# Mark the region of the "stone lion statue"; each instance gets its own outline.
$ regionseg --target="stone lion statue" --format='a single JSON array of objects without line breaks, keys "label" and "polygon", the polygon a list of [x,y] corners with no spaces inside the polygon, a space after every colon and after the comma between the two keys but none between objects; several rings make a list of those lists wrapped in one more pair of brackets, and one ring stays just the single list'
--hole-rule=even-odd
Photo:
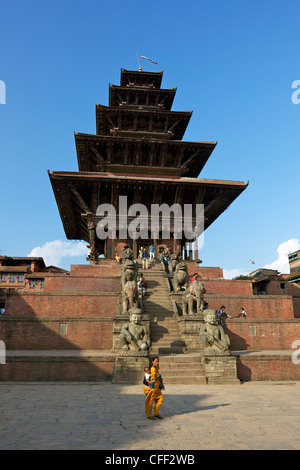
[{"label": "stone lion statue", "polygon": [[186,263],[181,261],[176,266],[175,272],[173,276],[173,287],[174,291],[183,290],[185,290],[188,286],[189,280],[189,276]]},{"label": "stone lion statue", "polygon": [[174,271],[175,272],[176,267],[179,262],[179,256],[174,253],[170,256],[169,263],[169,271],[171,275]]}]

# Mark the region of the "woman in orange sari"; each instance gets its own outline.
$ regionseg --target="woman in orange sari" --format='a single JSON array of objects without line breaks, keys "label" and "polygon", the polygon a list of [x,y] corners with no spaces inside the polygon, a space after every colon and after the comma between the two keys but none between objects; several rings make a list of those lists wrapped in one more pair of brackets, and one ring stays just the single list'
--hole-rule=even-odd
[{"label": "woman in orange sari", "polygon": [[[144,386],[144,393],[146,394],[145,409],[146,415],[148,419],[162,419],[162,416],[159,415],[160,408],[164,398],[162,394],[160,386],[161,384],[161,377],[158,371],[159,360],[158,356],[152,359],[152,365],[150,375],[149,387]],[[152,411],[153,403],[155,403],[154,411],[154,415],[152,417]]]}]

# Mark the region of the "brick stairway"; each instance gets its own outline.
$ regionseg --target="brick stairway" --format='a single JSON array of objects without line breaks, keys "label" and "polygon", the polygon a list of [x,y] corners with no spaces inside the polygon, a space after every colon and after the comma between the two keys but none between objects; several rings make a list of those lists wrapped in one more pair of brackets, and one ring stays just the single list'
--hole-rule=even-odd
[{"label": "brick stairway", "polygon": [[164,380],[165,384],[195,384],[206,383],[203,367],[201,361],[200,355],[184,354],[186,350],[185,342],[182,340],[178,324],[174,314],[172,303],[170,298],[165,276],[161,263],[157,262],[152,264],[149,269],[143,270],[139,265],[139,272],[143,272],[145,280],[147,284],[147,295],[144,302],[145,312],[149,315],[150,321],[150,331],[152,343],[150,350],[150,357],[158,355],[160,359],[160,367]]}]

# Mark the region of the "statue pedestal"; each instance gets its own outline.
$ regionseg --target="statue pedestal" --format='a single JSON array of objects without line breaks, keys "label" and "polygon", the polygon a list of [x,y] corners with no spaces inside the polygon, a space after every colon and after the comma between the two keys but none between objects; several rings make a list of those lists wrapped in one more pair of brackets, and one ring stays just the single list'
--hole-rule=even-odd
[{"label": "statue pedestal", "polygon": [[204,323],[203,313],[198,315],[182,315],[182,298],[183,292],[171,292],[170,295],[172,301],[173,307],[174,312],[176,317],[182,338],[185,342],[187,350],[187,352],[198,352],[203,349],[203,347],[200,342],[199,333],[200,325]]},{"label": "statue pedestal", "polygon": [[237,377],[237,361],[236,357],[230,355],[222,356],[205,356],[205,353],[203,359],[206,380],[208,385],[217,384],[236,384],[240,383]]},{"label": "statue pedestal", "polygon": [[[125,354],[129,352],[133,352],[132,353],[136,352],[138,353],[131,345],[128,351],[122,349],[122,345],[120,345],[120,333],[122,326],[126,323],[130,321],[130,317],[128,312],[126,313],[120,313],[116,315],[115,315],[113,323],[113,351],[121,351]],[[146,325],[149,332],[149,330],[150,320],[149,315],[143,313],[142,316],[141,323]]]},{"label": "statue pedestal", "polygon": [[128,351],[122,350],[117,353],[115,363],[114,378],[114,382],[117,383],[140,384],[142,388],[143,379],[144,375],[144,368],[149,365],[149,355],[148,351],[142,352]]}]

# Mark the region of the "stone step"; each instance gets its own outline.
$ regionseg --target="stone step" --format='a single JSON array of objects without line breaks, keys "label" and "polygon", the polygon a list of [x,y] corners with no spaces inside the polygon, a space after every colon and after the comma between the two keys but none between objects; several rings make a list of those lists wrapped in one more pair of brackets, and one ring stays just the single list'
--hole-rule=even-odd
[{"label": "stone step", "polygon": [[160,327],[162,328],[151,328],[150,326],[150,330],[151,336],[161,337],[161,338],[165,337],[166,338],[171,339],[176,337],[181,339],[181,336],[179,330],[174,327],[170,327],[169,329],[166,325],[162,326]]},{"label": "stone step", "polygon": [[170,377],[189,377],[194,376],[192,377],[199,376],[204,376],[204,369],[202,368],[200,369],[194,369],[174,370],[165,370],[161,369],[160,371],[162,375],[164,380],[166,380]]},{"label": "stone step", "polygon": [[186,354],[184,355],[178,355],[176,358],[176,362],[174,362],[174,356],[170,356],[166,355],[160,357],[160,365],[169,364],[173,367],[182,367],[183,363],[194,364],[202,364],[200,355],[192,355]]},{"label": "stone step", "polygon": [[173,335],[175,332],[179,337],[180,335],[177,325],[173,323],[166,322],[162,322],[158,324],[155,321],[155,326],[153,325],[151,325],[151,320],[150,323],[150,332],[163,334],[167,333],[169,330],[170,334],[172,331]]},{"label": "stone step", "polygon": [[158,310],[156,311],[163,310],[161,311],[167,310],[173,317],[173,312],[169,310],[172,308],[172,304],[162,303],[158,302],[160,301],[158,299],[154,304],[154,300],[151,299],[151,303],[149,302],[145,302],[145,309],[150,311],[151,310]]},{"label": "stone step", "polygon": [[186,348],[185,347],[171,347],[173,346],[165,347],[161,347],[157,346],[153,347],[151,345],[150,351],[151,355],[156,354],[160,356],[161,355],[167,355],[174,354],[174,355],[178,354],[182,354]]},{"label": "stone step", "polygon": [[177,348],[181,348],[181,353],[183,348],[185,349],[186,347],[184,342],[178,340],[176,341],[163,341],[159,340],[159,341],[152,340],[151,345],[152,348],[173,348],[171,349]]},{"label": "stone step", "polygon": [[[190,374],[197,375],[204,375],[204,368],[202,364],[194,364],[186,365],[184,369],[182,363],[180,367],[175,367],[173,363],[171,364],[161,364],[161,365],[160,369],[163,376],[177,376],[181,374],[184,375],[192,375]],[[175,364],[176,361],[176,357],[173,356],[173,360]]]},{"label": "stone step", "polygon": [[168,377],[165,381],[164,379],[164,384],[166,387],[166,391],[168,385],[199,385],[206,385],[207,383],[206,378],[203,374],[203,376],[201,376],[179,377]]},{"label": "stone step", "polygon": [[170,335],[152,335],[151,333],[152,342],[162,342],[166,343],[168,342],[173,345],[174,342],[179,342],[179,341],[183,344],[181,345],[185,344],[185,343],[178,334]]}]

